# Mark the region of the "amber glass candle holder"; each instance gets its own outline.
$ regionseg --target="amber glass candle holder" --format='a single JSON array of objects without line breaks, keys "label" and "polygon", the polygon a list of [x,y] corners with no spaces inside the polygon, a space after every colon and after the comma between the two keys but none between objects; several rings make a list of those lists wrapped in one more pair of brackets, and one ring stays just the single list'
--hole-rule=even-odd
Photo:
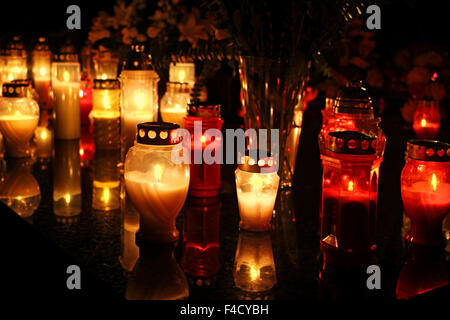
[{"label": "amber glass candle holder", "polygon": [[120,149],[120,94],[119,81],[112,79],[100,80],[94,80],[93,101],[93,109],[92,113],[93,123],[93,133],[96,150],[107,150]]},{"label": "amber glass candle holder", "polygon": [[450,144],[435,141],[425,140],[410,140],[407,144],[407,159],[401,175],[401,186],[402,198],[406,214],[411,220],[410,229],[406,236],[406,239],[416,244],[429,245],[439,245],[443,243],[442,230],[442,221],[450,210]]},{"label": "amber glass candle holder", "polygon": [[41,109],[50,109],[51,107],[50,93],[51,77],[51,52],[48,47],[48,45],[45,38],[41,37],[36,45],[32,53],[32,70],[34,85],[39,97],[38,102]]},{"label": "amber glass candle holder", "polygon": [[149,242],[160,243],[177,241],[179,233],[175,225],[175,220],[183,206],[188,192],[189,182],[189,164],[172,162],[172,153],[178,153],[183,152],[182,137],[178,135],[178,125],[167,123],[143,123],[138,125],[138,132],[136,144],[127,153],[125,161],[125,183],[127,192],[133,204],[140,213],[140,225],[139,236]]},{"label": "amber glass candle holder", "polygon": [[177,83],[167,82],[167,89],[165,94],[161,100],[161,104],[160,109],[161,117],[164,122],[170,122],[175,123],[183,127],[184,125],[184,119],[187,115],[187,111],[188,105],[190,101],[190,88],[188,84],[182,83]]},{"label": "amber glass candle holder", "polygon": [[379,169],[382,159],[377,157],[377,138],[360,132],[344,131],[329,133],[326,146],[329,153],[321,155],[323,170],[322,203],[321,218],[321,249],[324,255],[325,263],[333,265],[351,265],[360,263],[367,260],[376,248],[376,224]]},{"label": "amber glass candle holder", "polygon": [[[221,130],[223,121],[220,117],[220,105],[213,106],[203,103],[189,104],[188,111],[188,115],[184,120],[184,127],[190,133],[191,169],[190,194],[195,197],[213,197],[218,195],[221,185],[221,178],[220,163],[216,163],[208,164],[204,162],[203,156],[205,149],[214,147],[215,150],[219,152],[222,150],[222,140],[216,137],[209,136],[206,132],[209,129]],[[222,155],[215,154],[216,159]],[[201,163],[194,163],[200,160]]]},{"label": "amber glass candle holder", "polygon": [[414,113],[413,122],[413,129],[415,134],[417,138],[422,139],[433,139],[437,134],[439,130],[440,126],[440,114],[439,110],[438,101],[424,100],[419,100],[416,109]]}]

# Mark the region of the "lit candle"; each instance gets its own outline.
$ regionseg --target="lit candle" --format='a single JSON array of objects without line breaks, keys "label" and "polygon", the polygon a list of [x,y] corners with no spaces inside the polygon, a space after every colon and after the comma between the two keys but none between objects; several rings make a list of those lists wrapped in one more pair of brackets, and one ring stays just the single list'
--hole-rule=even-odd
[{"label": "lit candle", "polygon": [[169,81],[172,82],[183,83],[187,83],[193,85],[195,82],[195,64],[191,62],[179,62],[175,63],[171,63],[170,65],[169,74]]},{"label": "lit candle", "polygon": [[240,231],[233,269],[234,282],[237,287],[245,291],[252,292],[262,292],[270,290],[277,282],[271,239],[269,232],[255,233],[244,231]]},{"label": "lit candle", "polygon": [[48,158],[52,156],[52,142],[53,132],[46,127],[44,126],[40,126],[36,128],[35,133],[36,149],[36,153],[39,158]]},{"label": "lit candle", "polygon": [[31,161],[23,159],[10,159],[7,163],[7,169],[5,174],[0,181],[0,200],[6,204],[20,216],[25,218],[31,216],[38,207],[41,200],[41,194],[38,182],[36,180],[31,173]]},{"label": "lit candle", "polygon": [[54,96],[54,114],[55,118],[54,125],[55,139],[76,139],[80,138],[80,98],[79,94],[80,88],[80,67],[77,54],[71,53],[62,53],[56,56],[55,62],[52,65],[52,85]]},{"label": "lit candle", "polygon": [[172,162],[172,153],[174,149],[182,151],[181,138],[174,138],[178,125],[166,123],[144,123],[138,125],[137,143],[128,151],[125,162],[125,181],[127,192],[131,200],[140,213],[140,232],[143,238],[151,242],[169,242],[177,240],[178,232],[175,226],[175,220],[184,204],[187,195],[189,184],[189,165],[181,163],[176,164]]},{"label": "lit candle", "polygon": [[12,157],[25,157],[30,156],[29,142],[33,135],[39,120],[39,108],[36,102],[32,99],[27,97],[27,86],[24,84],[7,83],[3,85],[3,96],[0,100],[0,130],[5,140],[5,145],[7,154]]},{"label": "lit candle", "polygon": [[95,52],[97,53],[93,57],[93,61],[95,73],[95,79],[100,79],[104,80],[109,79],[115,79],[117,76],[117,74],[119,59],[116,53],[113,52],[106,47],[100,46],[99,50]]},{"label": "lit candle", "polygon": [[72,217],[81,213],[82,205],[81,182],[81,171],[79,150],[80,142],[79,140],[55,140],[55,155],[53,169],[53,209],[56,216]]},{"label": "lit candle", "polygon": [[96,148],[98,150],[103,150],[120,149],[120,96],[119,81],[117,80],[107,79],[109,80],[94,80],[93,101],[93,110],[92,114],[94,125],[94,132],[93,132]]},{"label": "lit candle", "polygon": [[434,138],[437,134],[439,130],[440,126],[440,116],[438,102],[436,101],[421,100],[419,101],[414,114],[413,123],[413,129],[417,137],[421,139],[430,139]]},{"label": "lit candle", "polygon": [[102,151],[96,150],[94,158],[93,171],[93,185],[92,208],[96,210],[107,211],[116,210],[120,208],[120,172],[117,164],[120,162],[120,153],[118,150],[114,151]]},{"label": "lit candle", "polygon": [[275,160],[271,158],[254,159],[248,156],[245,156],[235,173],[236,179],[236,186],[239,209],[239,213],[241,218],[240,227],[245,230],[252,231],[269,231],[279,183],[279,177],[275,165]]},{"label": "lit candle", "polygon": [[407,161],[401,175],[401,189],[403,202],[406,214],[411,218],[411,226],[406,238],[413,243],[432,245],[439,244],[443,241],[442,236],[442,221],[450,210],[450,145],[434,141],[422,140],[409,140],[407,146]]},{"label": "lit candle", "polygon": [[51,71],[51,53],[46,42],[45,38],[41,37],[35,47],[32,53],[32,59],[33,65],[32,69],[33,75],[34,85],[39,97],[39,105],[41,109],[47,109],[51,108],[50,95]]},{"label": "lit candle", "polygon": [[89,78],[85,77],[81,80],[81,86],[79,91],[80,103],[80,115],[81,125],[84,126],[89,126],[90,123],[89,118],[89,114],[91,111],[93,107],[93,101],[92,82]]},{"label": "lit candle", "polygon": [[184,118],[186,117],[188,104],[190,101],[190,89],[187,85],[179,83],[172,83],[168,82],[167,85],[167,89],[166,93],[161,100],[161,105],[160,109],[161,115],[162,120],[166,122],[176,123],[182,127],[184,126]]}]

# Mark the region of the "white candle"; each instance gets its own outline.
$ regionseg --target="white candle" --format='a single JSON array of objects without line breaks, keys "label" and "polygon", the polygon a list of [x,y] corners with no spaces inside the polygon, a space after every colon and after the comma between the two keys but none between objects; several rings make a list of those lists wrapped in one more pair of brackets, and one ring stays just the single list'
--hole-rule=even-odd
[{"label": "white candle", "polygon": [[55,118],[54,125],[55,139],[76,139],[80,138],[80,96],[79,98],[80,82],[79,63],[75,62],[57,62],[52,64],[52,85],[54,96],[54,101],[53,105]]},{"label": "white candle", "polygon": [[[178,233],[175,227],[175,219],[183,206],[188,192],[189,184],[189,170],[187,166],[184,175],[180,175],[180,171],[168,168],[164,169],[162,165],[156,164],[153,168],[152,172],[146,172],[130,171],[125,173],[125,180],[126,188],[131,200],[141,214],[140,225],[141,232],[150,238],[156,239],[156,242],[167,242],[172,241],[177,237]],[[163,239],[168,236],[172,239]]]}]

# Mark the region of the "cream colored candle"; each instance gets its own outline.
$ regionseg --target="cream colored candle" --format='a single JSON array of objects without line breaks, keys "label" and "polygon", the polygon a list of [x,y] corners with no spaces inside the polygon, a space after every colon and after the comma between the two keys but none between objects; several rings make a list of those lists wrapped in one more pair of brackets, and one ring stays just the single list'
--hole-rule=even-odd
[{"label": "cream colored candle", "polygon": [[52,65],[52,84],[54,99],[53,107],[55,119],[54,124],[55,139],[76,139],[80,138],[80,99],[79,95],[80,85],[80,66],[78,62],[54,62]]}]

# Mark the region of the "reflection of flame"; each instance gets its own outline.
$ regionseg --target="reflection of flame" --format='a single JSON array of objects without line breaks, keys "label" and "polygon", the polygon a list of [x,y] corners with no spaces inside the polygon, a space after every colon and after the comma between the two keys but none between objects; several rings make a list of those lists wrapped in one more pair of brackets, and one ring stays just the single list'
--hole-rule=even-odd
[{"label": "reflection of flame", "polygon": [[348,191],[353,191],[354,189],[354,185],[353,181],[349,181],[348,186]]},{"label": "reflection of flame", "polygon": [[433,191],[436,191],[437,186],[438,182],[437,178],[435,174],[435,173],[432,174],[431,185],[433,189]]},{"label": "reflection of flame", "polygon": [[64,197],[66,204],[69,204],[71,202],[71,198],[70,194],[66,194]]},{"label": "reflection of flame", "polygon": [[162,180],[163,170],[161,166],[162,165],[156,164],[154,168],[154,176],[157,182],[160,182]]},{"label": "reflection of flame", "polygon": [[421,127],[426,127],[427,126],[427,122],[426,119],[422,119],[421,122]]}]

